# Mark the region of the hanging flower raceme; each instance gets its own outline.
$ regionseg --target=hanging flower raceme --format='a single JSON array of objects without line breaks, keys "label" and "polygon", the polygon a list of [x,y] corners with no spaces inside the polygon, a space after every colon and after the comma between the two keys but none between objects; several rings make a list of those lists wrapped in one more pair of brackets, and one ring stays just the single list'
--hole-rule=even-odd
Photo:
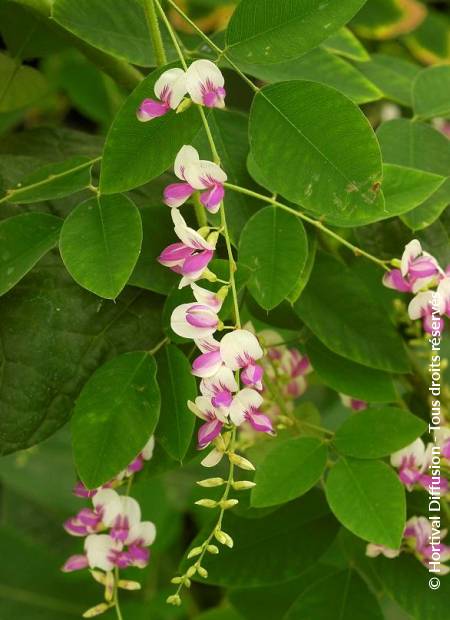
[{"label": "hanging flower raceme", "polygon": [[214,238],[209,241],[205,239],[195,230],[188,226],[178,209],[173,209],[171,212],[175,233],[181,242],[172,244],[165,248],[158,258],[159,263],[168,267],[173,271],[183,276],[178,287],[182,288],[200,279],[203,275],[214,255],[215,246],[216,242]]},{"label": "hanging flower raceme", "polygon": [[180,150],[175,160],[174,169],[175,174],[182,182],[169,185],[164,189],[164,202],[169,206],[175,208],[179,207],[185,203],[196,191],[200,191],[200,201],[212,214],[217,212],[224,197],[224,189],[223,185],[227,179],[226,173],[215,163],[205,160],[200,159],[198,151],[193,146],[185,145]]},{"label": "hanging flower raceme", "polygon": [[176,110],[180,105],[184,97],[189,94],[194,103],[210,108],[224,108],[226,92],[224,86],[224,78],[219,68],[212,61],[201,59],[192,63],[186,71],[179,68],[172,68],[161,74],[154,86],[154,93],[157,99],[148,98],[143,100],[137,112],[138,121],[146,122],[166,114],[171,110]]},{"label": "hanging flower raceme", "polygon": [[[433,486],[433,480],[431,476],[425,473],[431,465],[432,455],[432,444],[425,445],[422,439],[418,438],[410,445],[392,454],[390,459],[391,463],[399,472],[399,478],[406,488],[411,491],[415,485],[421,486],[428,491],[430,486]],[[442,477],[440,479],[439,489],[444,493],[448,490],[448,481]]]},{"label": "hanging flower raceme", "polygon": [[92,617],[105,612],[115,605],[114,594],[118,588],[133,590],[140,589],[140,583],[117,578],[116,570],[130,567],[145,568],[150,558],[149,546],[154,542],[156,535],[155,525],[150,521],[142,521],[139,503],[134,498],[120,494],[111,487],[118,487],[128,478],[143,468],[145,462],[152,458],[155,438],[151,437],[139,454],[126,469],[105,485],[98,489],[88,490],[79,482],[75,489],[75,495],[92,500],[92,506],[83,508],[76,516],[69,519],[63,524],[66,531],[73,536],[84,537],[84,553],[70,556],[61,569],[65,572],[71,572],[89,568],[92,576],[95,580],[105,586],[105,601],[86,611],[83,617]]}]

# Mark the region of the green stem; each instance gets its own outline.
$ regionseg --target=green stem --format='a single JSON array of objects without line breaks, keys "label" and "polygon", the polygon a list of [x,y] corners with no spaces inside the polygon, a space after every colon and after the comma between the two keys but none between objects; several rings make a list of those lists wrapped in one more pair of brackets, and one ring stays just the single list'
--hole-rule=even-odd
[{"label": "green stem", "polygon": [[159,342],[151,349],[148,352],[149,355],[153,355],[156,353],[167,344],[170,342],[168,337],[166,337]]},{"label": "green stem", "polygon": [[120,607],[119,600],[118,591],[119,571],[118,567],[115,567],[115,571],[114,575],[115,577],[114,592],[114,605],[117,617],[118,620],[123,620],[123,618]]},{"label": "green stem", "polygon": [[273,198],[233,184],[225,183],[224,187],[233,191],[250,196],[263,201],[283,210],[307,222],[311,225],[333,238],[353,252],[357,256],[363,256],[376,264],[385,270],[389,271],[388,263],[391,262],[382,260],[366,252],[360,248],[354,245],[327,227],[320,221],[308,216],[302,212],[298,211],[279,202]]},{"label": "green stem", "polygon": [[194,208],[197,221],[200,228],[207,227],[208,224],[205,207],[201,203],[197,192],[194,196]]},{"label": "green stem", "polygon": [[165,25],[175,48],[179,57],[181,63],[185,71],[188,69],[187,64],[182,50],[176,34],[161,5],[159,0],[154,0],[155,6],[161,17],[161,18]]},{"label": "green stem", "polygon": [[154,0],[144,0],[144,9],[149,30],[151,37],[157,65],[159,67],[167,64],[167,60],[163,42],[159,26]]},{"label": "green stem", "polygon": [[189,17],[173,0],[168,0],[168,2],[172,7],[197,33],[208,45],[227,61],[240,76],[250,87],[255,92],[259,92],[260,89],[247,77],[227,54],[226,51],[217,46]]}]

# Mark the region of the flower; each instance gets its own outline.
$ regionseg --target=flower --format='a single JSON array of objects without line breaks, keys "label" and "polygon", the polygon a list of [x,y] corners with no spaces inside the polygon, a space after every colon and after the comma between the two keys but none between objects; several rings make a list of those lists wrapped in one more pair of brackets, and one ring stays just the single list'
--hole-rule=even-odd
[{"label": "flower", "polygon": [[417,292],[428,287],[434,283],[441,270],[435,258],[427,252],[423,251],[420,243],[416,238],[406,245],[401,260],[400,269],[395,269],[390,271],[384,276],[383,281],[384,285],[402,292]]},{"label": "flower", "polygon": [[446,427],[442,427],[434,431],[434,436],[435,442],[440,448],[442,457],[450,461],[450,428]]},{"label": "flower", "polygon": [[229,407],[233,398],[232,393],[237,392],[239,388],[233,373],[230,369],[225,366],[221,366],[217,372],[213,376],[203,378],[200,384],[200,390],[204,396],[211,398],[211,403],[216,407]]},{"label": "flower", "polygon": [[[433,481],[432,477],[424,473],[429,468],[431,461],[431,456],[432,444],[425,445],[422,439],[418,438],[412,443],[406,447],[392,454],[390,458],[391,465],[399,470],[399,478],[410,492],[416,483],[428,490]],[[439,487],[442,491],[446,491],[448,487],[448,483],[446,479],[441,478]]]},{"label": "flower", "polygon": [[[446,537],[447,530],[443,530],[435,536],[433,532],[433,526],[428,518],[421,516],[415,516],[407,521],[404,533],[405,540],[416,556],[427,568],[432,564],[434,552],[438,551],[441,563],[448,561],[450,558],[450,546],[440,543],[441,539]],[[443,574],[450,572],[450,568],[441,564],[440,571]]]},{"label": "flower", "polygon": [[383,554],[386,558],[392,559],[400,555],[400,549],[395,549],[384,546],[386,545],[382,545],[370,543],[366,546],[366,556],[373,558]]},{"label": "flower", "polygon": [[204,272],[214,255],[215,246],[206,240],[196,231],[192,228],[188,227],[184,219],[177,209],[173,209],[171,213],[175,228],[175,232],[181,242],[172,244],[165,248],[158,258],[158,262],[163,265],[169,267],[173,271],[183,276],[179,288],[186,286],[201,278]]},{"label": "flower", "polygon": [[204,304],[186,303],[175,308],[172,313],[170,322],[172,330],[181,337],[195,339],[211,336],[216,330],[219,324],[219,319],[215,311],[210,307]]},{"label": "flower", "polygon": [[198,104],[203,105],[209,108],[223,108],[226,94],[224,87],[224,78],[220,70],[215,64],[203,58],[192,63],[187,70],[186,75],[186,84],[187,90],[193,101]]},{"label": "flower", "polygon": [[439,316],[445,313],[445,305],[441,297],[440,300],[433,291],[426,291],[424,292],[419,292],[411,301],[408,306],[408,314],[411,320],[422,319],[423,328],[425,332],[432,334],[434,331],[438,332],[442,332],[444,328],[444,320]]},{"label": "flower", "polygon": [[273,431],[272,423],[270,419],[259,410],[263,402],[262,396],[256,391],[250,388],[244,388],[237,393],[230,406],[229,415],[232,422],[238,427],[245,421],[249,422],[253,429],[259,431],[268,433]]},{"label": "flower", "polygon": [[196,376],[204,378],[213,376],[217,373],[222,365],[222,359],[220,353],[220,343],[212,337],[208,337],[195,340],[195,343],[202,353],[194,361],[192,365],[192,374]]},{"label": "flower", "polygon": [[200,160],[198,152],[193,146],[185,145],[180,150],[175,160],[174,169],[176,176],[183,182],[172,184],[166,187],[164,191],[164,202],[171,207],[178,207],[185,203],[188,198],[196,191],[201,191],[200,198],[201,203],[212,213],[217,213],[224,196],[224,190],[223,183],[227,181],[227,176],[223,170],[215,163],[205,160]]},{"label": "flower", "polygon": [[172,109],[176,109],[181,102],[187,91],[186,84],[186,74],[181,68],[173,68],[164,72],[155,83],[154,88],[155,94],[159,101],[152,99],[144,99],[137,112],[138,121],[145,122],[164,115]]},{"label": "flower", "polygon": [[365,410],[368,406],[367,402],[344,394],[339,394],[341,401],[344,406],[349,408],[355,411],[360,411]]},{"label": "flower", "polygon": [[441,313],[446,315],[450,318],[450,277],[448,276],[442,278],[437,288],[437,296],[438,296]]},{"label": "flower", "polygon": [[190,400],[188,404],[189,409],[196,415],[206,422],[200,428],[198,432],[198,445],[200,449],[202,449],[209,445],[221,432],[223,426],[227,421],[227,415],[220,408],[216,408],[212,403],[210,399],[203,396],[198,396],[193,404]]}]

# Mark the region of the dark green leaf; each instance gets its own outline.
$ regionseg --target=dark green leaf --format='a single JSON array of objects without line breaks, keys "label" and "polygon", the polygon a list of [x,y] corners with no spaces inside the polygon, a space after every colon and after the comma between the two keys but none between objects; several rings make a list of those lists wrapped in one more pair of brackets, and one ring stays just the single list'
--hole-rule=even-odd
[{"label": "dark green leaf", "polygon": [[381,90],[385,97],[406,106],[412,107],[412,86],[415,78],[420,71],[420,67],[412,63],[391,55],[373,54],[368,62],[363,63],[357,67],[366,76]]},{"label": "dark green leaf", "polygon": [[435,117],[450,117],[450,66],[446,65],[440,65],[427,68],[419,72],[414,81],[412,92],[414,112],[416,116],[422,119],[427,119]]},{"label": "dark green leaf", "polygon": [[28,66],[22,66],[16,61],[4,54],[0,54],[0,113],[10,112],[28,107],[36,102],[44,96],[48,91],[49,87],[44,77],[40,72],[33,68]]},{"label": "dark green leaf", "polygon": [[381,461],[371,461],[342,458],[332,467],[326,482],[326,494],[329,505],[334,514],[345,527],[358,536],[373,543],[387,546],[391,548],[398,548],[402,538],[406,516],[406,504],[404,488],[393,469]]},{"label": "dark green leaf", "polygon": [[102,297],[115,299],[127,282],[134,268],[140,252],[142,240],[142,226],[139,212],[131,200],[121,195],[115,196],[102,196],[92,198],[78,206],[66,219],[61,230],[60,247],[61,255],[66,266],[71,275],[80,285]]},{"label": "dark green leaf", "polygon": [[91,377],[84,387],[76,402],[72,423],[72,432],[75,463],[81,479],[88,488],[96,488],[110,480],[128,466],[143,448],[154,431],[159,418],[160,408],[160,394],[156,380],[156,362],[147,352],[133,352],[114,358],[99,368]]},{"label": "dark green leaf", "polygon": [[327,457],[327,449],[321,440],[311,437],[300,437],[278,443],[258,466],[255,479],[256,487],[252,490],[251,499],[251,504],[256,507],[267,507],[287,502],[302,495],[311,489],[319,480],[325,468]]},{"label": "dark green leaf", "polygon": [[239,261],[250,270],[251,274],[248,287],[252,295],[262,308],[269,310],[275,307],[292,291],[304,269],[306,262],[308,250],[307,236],[300,220],[294,216],[279,209],[269,206],[256,213],[247,223],[241,235],[239,247]]},{"label": "dark green leaf", "polygon": [[347,27],[343,27],[333,35],[323,42],[322,47],[328,51],[345,57],[357,62],[367,62],[370,57],[363,45]]},{"label": "dark green leaf", "polygon": [[0,255],[0,296],[11,289],[49,250],[57,244],[62,222],[58,217],[41,213],[27,213],[0,221],[0,244],[2,249]]},{"label": "dark green leaf", "polygon": [[157,430],[157,436],[164,448],[172,458],[182,461],[186,454],[190,444],[195,424],[195,417],[187,407],[187,401],[194,401],[197,393],[196,381],[191,373],[191,365],[183,353],[176,346],[170,345],[163,348],[157,356],[158,373],[157,378],[161,393],[161,415]]}]

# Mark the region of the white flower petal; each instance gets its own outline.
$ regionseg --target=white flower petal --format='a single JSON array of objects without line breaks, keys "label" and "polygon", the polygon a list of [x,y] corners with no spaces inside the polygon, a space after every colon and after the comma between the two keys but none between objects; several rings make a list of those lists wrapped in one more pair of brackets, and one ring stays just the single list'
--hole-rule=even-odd
[{"label": "white flower petal", "polygon": [[145,446],[144,447],[142,451],[142,456],[144,460],[148,461],[152,458],[155,445],[155,440],[153,435],[152,435]]},{"label": "white flower petal", "polygon": [[155,84],[154,89],[155,95],[161,100],[169,103],[169,104],[172,109],[176,109],[181,102],[183,98],[187,93],[187,82],[185,72],[179,68],[173,68],[164,72],[158,79]]},{"label": "white flower petal", "polygon": [[184,145],[177,154],[174,165],[174,170],[177,177],[181,180],[186,180],[185,175],[185,170],[188,166],[197,165],[200,161],[198,152],[195,148],[189,145]]},{"label": "white flower petal", "polygon": [[86,537],[85,544],[84,545],[90,568],[92,569],[97,568],[105,571],[109,571],[113,569],[114,565],[109,558],[111,551],[117,550],[121,550],[122,546],[121,544],[115,541],[108,534],[93,534]]},{"label": "white flower petal", "polygon": [[414,463],[417,467],[421,467],[425,461],[426,457],[426,448],[424,443],[421,438],[417,438],[414,442],[402,449],[392,454],[390,458],[391,465],[397,468],[401,466],[404,459],[413,458]]},{"label": "white flower petal", "polygon": [[191,286],[195,299],[201,304],[206,305],[212,308],[215,312],[219,312],[222,306],[222,301],[215,293],[203,288],[196,284],[192,282]]},{"label": "white flower petal", "polygon": [[408,243],[405,247],[402,257],[401,262],[401,271],[403,278],[407,275],[409,268],[410,262],[422,254],[422,248],[419,240],[415,239]]},{"label": "white flower petal", "polygon": [[138,543],[142,546],[150,546],[154,541],[156,537],[156,527],[154,523],[150,521],[145,521],[134,525],[130,530],[128,537],[125,542],[126,545]]},{"label": "white flower petal", "polygon": [[209,243],[196,231],[188,226],[180,212],[177,208],[171,208],[171,215],[174,226],[175,233],[183,244],[194,249],[215,250],[215,244],[214,246]]},{"label": "white flower petal", "polygon": [[237,370],[262,357],[263,351],[256,336],[247,330],[239,329],[228,333],[222,339],[220,343],[220,351],[223,362],[232,370]]},{"label": "white flower petal", "polygon": [[408,314],[411,320],[415,320],[421,318],[427,311],[431,311],[431,303],[433,296],[432,291],[428,291],[419,293],[412,299],[408,306]]},{"label": "white flower petal", "polygon": [[201,465],[208,468],[216,466],[222,459],[224,455],[224,453],[216,449],[214,449],[201,461]]},{"label": "white flower petal", "polygon": [[212,162],[204,160],[200,160],[199,162],[186,166],[184,174],[187,183],[196,189],[199,190],[205,189],[210,187],[217,183],[222,184],[226,182],[227,176],[225,172],[216,164]]},{"label": "white flower petal", "polygon": [[235,425],[238,426],[244,422],[246,413],[252,410],[257,410],[261,405],[263,401],[263,398],[260,393],[250,388],[245,388],[236,394],[230,406],[229,413],[230,418]]},{"label": "white flower petal", "polygon": [[[189,303],[185,304],[182,304],[174,309],[171,316],[171,328],[179,336],[190,339],[196,339],[211,336],[216,330],[218,326],[199,327],[192,325],[186,320],[187,312],[196,304]],[[212,318],[214,314],[213,310],[208,310],[208,317],[210,312]]]},{"label": "white flower petal", "polygon": [[202,59],[194,62],[189,66],[186,75],[186,84],[187,90],[193,101],[198,104],[203,104],[203,98],[204,88],[202,87],[209,83],[214,87],[223,87],[225,82],[224,77],[219,68],[212,62],[206,59]]},{"label": "white flower petal", "polygon": [[200,388],[203,394],[206,396],[212,397],[217,391],[224,390],[231,392],[236,392],[239,388],[234,375],[232,371],[225,366],[221,366],[217,373],[212,376],[205,378],[201,381]]}]

